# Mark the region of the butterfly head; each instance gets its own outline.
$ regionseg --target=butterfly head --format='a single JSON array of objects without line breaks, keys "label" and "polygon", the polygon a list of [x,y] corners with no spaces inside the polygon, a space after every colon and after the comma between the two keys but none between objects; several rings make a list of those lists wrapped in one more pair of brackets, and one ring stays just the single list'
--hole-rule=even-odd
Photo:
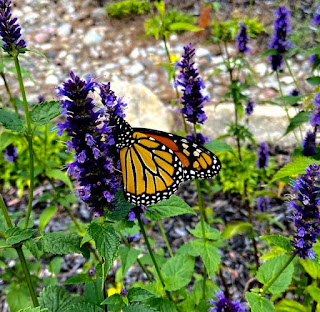
[{"label": "butterfly head", "polygon": [[116,146],[117,148],[121,149],[125,147],[129,147],[134,143],[133,136],[132,137],[133,132],[132,127],[121,117],[117,115],[116,115],[114,119],[114,123],[116,128],[115,134],[115,138]]}]

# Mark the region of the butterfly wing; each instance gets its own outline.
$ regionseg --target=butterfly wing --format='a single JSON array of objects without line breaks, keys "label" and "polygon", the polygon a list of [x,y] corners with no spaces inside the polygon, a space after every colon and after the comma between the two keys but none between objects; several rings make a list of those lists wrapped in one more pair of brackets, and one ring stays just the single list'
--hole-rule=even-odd
[{"label": "butterfly wing", "polygon": [[177,135],[156,130],[149,129],[143,128],[133,128],[133,130],[143,134],[150,138],[154,138],[157,142],[161,143],[174,152],[174,153],[180,160],[183,167],[183,181],[191,180],[196,179],[200,179],[211,178],[217,175],[221,169],[221,163],[216,155],[204,147],[183,137]]},{"label": "butterfly wing", "polygon": [[149,136],[133,129],[132,135],[131,144],[120,149],[120,160],[123,177],[124,187],[124,194],[128,201],[136,205],[149,205],[168,198],[177,190],[179,185],[183,180],[183,166],[178,156],[168,147],[164,144]]}]

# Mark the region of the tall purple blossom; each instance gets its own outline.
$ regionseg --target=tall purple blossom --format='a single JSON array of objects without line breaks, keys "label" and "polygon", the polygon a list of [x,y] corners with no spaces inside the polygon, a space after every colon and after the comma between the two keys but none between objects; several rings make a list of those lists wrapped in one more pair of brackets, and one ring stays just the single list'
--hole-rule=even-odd
[{"label": "tall purple blossom", "polygon": [[26,48],[26,43],[21,37],[21,28],[17,21],[17,17],[12,18],[11,7],[11,1],[7,0],[0,0],[0,35],[4,43],[3,48],[6,52],[10,52],[17,51],[21,49]]},{"label": "tall purple blossom", "polygon": [[288,38],[288,34],[289,34],[291,30],[291,26],[289,22],[290,18],[290,13],[285,6],[281,6],[275,13],[276,18],[274,22],[274,31],[273,36],[269,45],[269,49],[276,49],[277,53],[276,55],[269,55],[269,59],[271,63],[272,70],[275,71],[280,70],[283,62],[283,53],[289,50],[289,48],[293,46],[290,42]]},{"label": "tall purple blossom", "polygon": [[299,257],[304,259],[308,256],[311,260],[315,257],[315,253],[311,249],[316,240],[317,237],[320,233],[320,214],[318,208],[320,204],[320,172],[319,174],[320,165],[313,164],[309,166],[305,169],[306,173],[297,179],[293,185],[293,191],[295,194],[290,202],[290,208],[294,209],[293,217],[296,231],[290,244],[294,247],[294,253],[298,255]]},{"label": "tall purple blossom", "polygon": [[312,156],[316,154],[316,133],[313,131],[309,130],[306,134],[305,138],[303,141],[303,152],[302,152],[304,156]]},{"label": "tall purple blossom", "polygon": [[320,4],[318,4],[315,9],[313,15],[312,20],[311,18],[311,23],[314,24],[319,27],[320,25],[320,13],[319,15],[320,11],[319,13],[320,8]]},{"label": "tall purple blossom", "polygon": [[194,62],[191,61],[195,53],[195,49],[193,49],[191,43],[184,47],[184,53],[180,62],[177,63],[177,66],[181,68],[180,73],[178,77],[177,84],[182,86],[182,104],[183,106],[180,110],[181,113],[185,115],[188,121],[194,124],[198,123],[203,124],[207,117],[203,109],[203,104],[205,101],[209,102],[209,98],[206,96],[204,97],[201,93],[201,89],[205,88],[204,82],[202,80],[197,70],[194,65]]},{"label": "tall purple blossom", "polygon": [[195,139],[194,133],[193,131],[191,135],[187,135],[186,138],[192,141],[197,143],[198,144],[203,146],[204,144],[209,142],[209,138],[201,134],[200,132],[196,134],[196,138]]},{"label": "tall purple blossom", "polygon": [[268,167],[269,163],[268,161],[269,157],[269,153],[268,146],[263,142],[258,146],[257,153],[258,158],[256,164],[258,168],[264,168]]},{"label": "tall purple blossom", "polygon": [[233,301],[229,300],[231,299],[227,299],[222,291],[215,293],[216,300],[210,299],[210,304],[215,305],[215,307],[211,307],[209,308],[209,312],[242,312],[246,311],[246,309],[244,305],[239,301],[241,300]]},{"label": "tall purple blossom", "polygon": [[17,158],[18,154],[17,153],[17,148],[12,144],[10,144],[10,146],[9,144],[5,150],[4,154],[4,158],[9,162],[13,163]]},{"label": "tall purple blossom", "polygon": [[254,102],[250,99],[249,98],[245,107],[245,111],[247,115],[251,115],[253,112],[254,106]]},{"label": "tall purple blossom", "polygon": [[251,50],[250,49],[248,46],[249,36],[247,32],[247,26],[246,26],[241,23],[239,24],[240,28],[239,31],[236,37],[237,47],[238,51],[241,53],[247,53]]},{"label": "tall purple blossom", "polygon": [[[62,124],[58,124],[60,136],[65,129],[72,140],[67,142],[68,150],[75,149],[74,162],[67,165],[67,172],[79,181],[80,187],[77,191],[80,198],[97,213],[102,215],[105,208],[112,209],[111,201],[116,193],[121,187],[122,180],[119,161],[115,144],[113,131],[117,128],[112,125],[112,118],[106,118],[115,114],[123,117],[122,109],[125,105],[121,100],[116,98],[115,94],[110,89],[110,84],[99,84],[93,81],[91,76],[85,81],[76,76],[71,71],[70,76],[72,77],[59,88],[58,97],[65,96],[66,99],[61,100],[62,114],[66,115],[66,122]],[[89,94],[94,91],[95,86],[99,88],[100,92],[101,101],[105,106],[102,108],[97,108]]]},{"label": "tall purple blossom", "polygon": [[318,127],[319,129],[320,123],[320,94],[319,92],[315,98],[314,97],[313,106],[314,110],[312,114],[311,115],[310,124],[315,127]]}]

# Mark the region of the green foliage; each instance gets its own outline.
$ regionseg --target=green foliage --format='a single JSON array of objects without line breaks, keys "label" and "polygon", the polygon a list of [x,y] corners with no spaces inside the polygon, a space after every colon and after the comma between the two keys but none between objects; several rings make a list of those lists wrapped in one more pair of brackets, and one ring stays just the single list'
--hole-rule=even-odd
[{"label": "green foliage", "polygon": [[26,229],[22,229],[18,227],[12,227],[14,228],[10,228],[5,231],[6,241],[8,245],[13,245],[26,240],[32,237],[33,235],[37,230]]},{"label": "green foliage", "polygon": [[106,10],[109,16],[116,18],[122,18],[127,17],[131,15],[140,15],[148,13],[151,11],[151,5],[148,1],[144,0],[127,0],[125,1],[121,1],[113,3],[110,3],[106,8]]},{"label": "green foliage", "polygon": [[265,298],[260,296],[260,295],[253,293],[247,292],[246,294],[246,298],[248,301],[251,311],[258,312],[274,312],[275,310],[274,305],[270,301]]}]

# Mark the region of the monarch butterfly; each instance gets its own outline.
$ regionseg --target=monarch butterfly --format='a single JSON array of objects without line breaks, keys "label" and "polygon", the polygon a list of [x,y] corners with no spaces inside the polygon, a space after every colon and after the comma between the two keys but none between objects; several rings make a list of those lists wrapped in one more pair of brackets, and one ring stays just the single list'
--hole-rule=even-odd
[{"label": "monarch butterfly", "polygon": [[122,117],[116,116],[115,120],[118,130],[115,139],[116,146],[119,150],[121,168],[123,177],[125,199],[131,203],[137,205],[148,205],[153,204],[168,198],[177,190],[180,183],[188,180],[210,178],[216,176],[221,168],[221,164],[217,156],[205,148],[183,137],[169,133],[145,128],[132,128]]}]

